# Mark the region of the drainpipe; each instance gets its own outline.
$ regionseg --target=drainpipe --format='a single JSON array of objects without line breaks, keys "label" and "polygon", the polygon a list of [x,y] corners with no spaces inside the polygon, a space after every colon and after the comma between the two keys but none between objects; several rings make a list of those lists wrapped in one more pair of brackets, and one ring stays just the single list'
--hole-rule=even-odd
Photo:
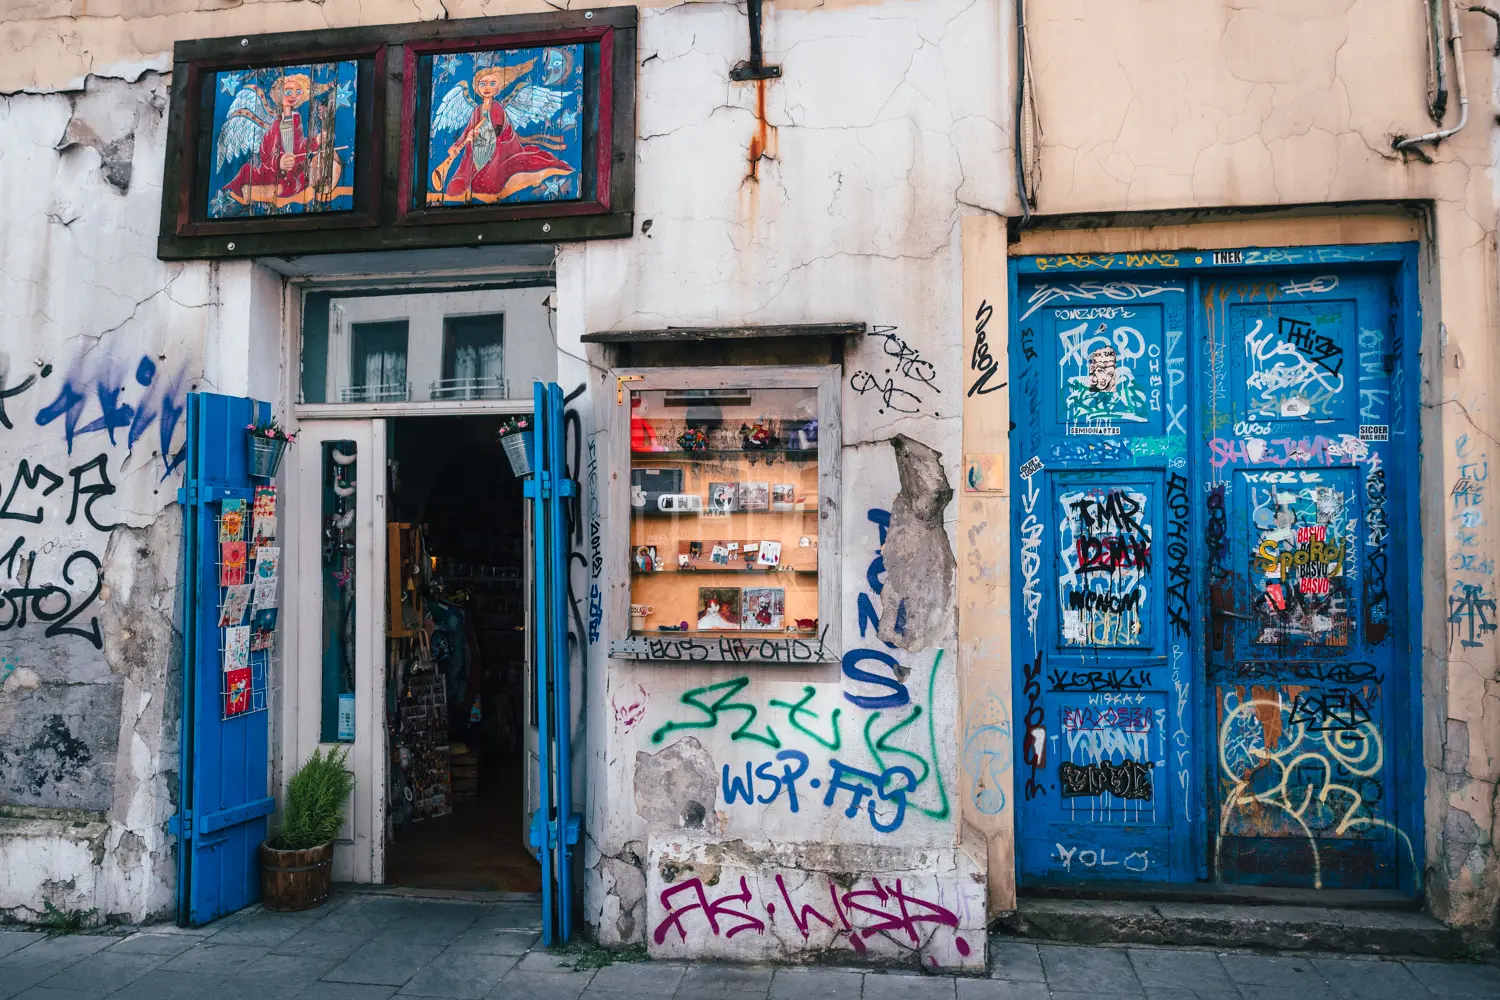
[{"label": "drainpipe", "polygon": [[1432,85],[1429,95],[1429,114],[1434,123],[1441,124],[1445,115],[1449,94],[1448,69],[1447,57],[1444,50],[1445,36],[1443,21],[1443,11],[1446,0],[1427,0],[1429,40],[1432,63]]},{"label": "drainpipe", "polygon": [[1461,131],[1466,126],[1469,110],[1469,101],[1467,96],[1461,40],[1462,30],[1459,19],[1459,5],[1453,1],[1450,5],[1450,38],[1449,43],[1452,47],[1455,84],[1460,113],[1458,122],[1454,127],[1399,141],[1392,145],[1396,151],[1406,151],[1420,145],[1435,144]]},{"label": "drainpipe", "polygon": [[1496,22],[1497,32],[1497,41],[1493,54],[1500,57],[1500,13],[1490,8],[1480,5],[1469,5],[1466,10],[1487,16]]}]

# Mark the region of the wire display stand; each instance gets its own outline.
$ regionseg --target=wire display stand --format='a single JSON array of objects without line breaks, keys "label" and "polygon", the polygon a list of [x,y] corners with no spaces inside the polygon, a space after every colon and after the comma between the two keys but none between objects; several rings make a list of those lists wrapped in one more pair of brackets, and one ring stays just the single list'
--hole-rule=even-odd
[{"label": "wire display stand", "polygon": [[[218,595],[214,610],[218,618],[218,648],[221,682],[220,702],[221,720],[225,721],[267,711],[269,707],[271,668],[275,661],[274,631],[265,648],[253,649],[254,637],[245,640],[250,644],[247,660],[248,674],[242,669],[231,668],[226,658],[229,648],[229,632],[232,627],[247,627],[253,615],[253,605],[245,601],[237,622],[224,624],[224,608],[230,587],[225,584],[225,543],[220,542],[216,544],[215,577]],[[254,542],[243,540],[244,552],[243,564],[245,584],[254,586]],[[215,518],[215,538],[223,538],[223,515],[221,502],[220,512]],[[250,518],[247,512],[242,515],[242,533],[248,535],[251,530]]]}]

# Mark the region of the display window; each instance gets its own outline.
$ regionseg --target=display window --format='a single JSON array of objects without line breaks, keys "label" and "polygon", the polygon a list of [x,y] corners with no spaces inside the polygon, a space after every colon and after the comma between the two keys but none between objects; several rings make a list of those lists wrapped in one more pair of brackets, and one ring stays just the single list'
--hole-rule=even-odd
[{"label": "display window", "polygon": [[619,409],[628,410],[629,638],[614,645],[614,654],[652,660],[818,662],[834,659],[836,552],[837,443],[836,384],[822,367],[776,371],[677,369],[622,376]]}]

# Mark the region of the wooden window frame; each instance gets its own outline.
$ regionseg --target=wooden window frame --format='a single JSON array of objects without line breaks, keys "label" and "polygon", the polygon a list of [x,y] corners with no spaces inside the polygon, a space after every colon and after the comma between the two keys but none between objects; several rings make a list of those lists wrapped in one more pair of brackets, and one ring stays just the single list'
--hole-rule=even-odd
[{"label": "wooden window frame", "polygon": [[[636,8],[622,7],[184,41],[175,44],[158,247],[159,259],[218,259],[339,252],[361,252],[628,237],[634,230]],[[436,53],[579,43],[597,47],[598,72],[593,95],[585,91],[586,113],[595,123],[584,139],[594,181],[577,201],[431,209],[414,206],[416,144],[426,136],[415,124],[418,59]],[[356,109],[355,208],[350,212],[208,220],[204,153],[213,121],[202,121],[204,93],[218,71],[343,60],[362,60],[361,81],[371,80]]]},{"label": "wooden window frame", "polygon": [[[730,639],[728,654],[717,638],[699,639],[695,632],[671,632],[649,637],[628,635],[630,586],[612,588],[615,603],[609,655],[615,659],[694,666],[767,665],[816,668],[840,662],[843,651],[843,622],[841,546],[843,505],[841,467],[842,438],[840,410],[842,378],[839,365],[807,365],[774,368],[750,367],[682,367],[622,368],[611,371],[608,385],[619,386],[618,400],[606,393],[604,425],[610,431],[605,468],[625,470],[632,468],[629,394],[655,390],[809,388],[818,390],[818,475],[820,516],[818,520],[818,638],[747,632],[738,641]],[[632,515],[628,473],[609,490],[607,511],[614,524],[621,526],[606,557],[605,579],[631,580],[630,524]],[[763,640],[776,648],[775,655],[765,656],[757,650]]]}]

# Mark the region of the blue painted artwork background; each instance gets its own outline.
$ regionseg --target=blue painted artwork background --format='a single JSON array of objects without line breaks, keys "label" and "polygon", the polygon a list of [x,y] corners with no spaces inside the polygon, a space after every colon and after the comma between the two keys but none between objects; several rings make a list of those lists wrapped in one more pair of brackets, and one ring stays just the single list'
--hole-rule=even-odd
[{"label": "blue painted artwork background", "polygon": [[[442,194],[431,183],[432,170],[447,158],[449,147],[461,136],[466,124],[444,124],[439,113],[444,100],[454,88],[467,84],[471,95],[475,73],[492,66],[513,67],[534,60],[534,66],[499,93],[495,99],[507,107],[507,114],[522,146],[537,144],[538,139],[548,140],[543,148],[573,169],[569,175],[550,178],[500,199],[502,203],[519,203],[575,200],[581,197],[583,152],[584,45],[571,45],[443,54],[433,57],[429,128],[428,168],[422,181],[426,194]],[[537,102],[526,102],[527,112],[513,113],[510,103],[533,87],[563,94],[561,105],[549,113],[534,111]]]},{"label": "blue painted artwork background", "polygon": [[[258,162],[259,146],[227,160],[221,160],[219,149],[225,126],[238,98],[247,88],[258,87],[268,101],[276,81],[285,75],[305,74],[312,80],[314,94],[322,87],[335,87],[334,144],[343,167],[340,187],[352,186],[356,159],[356,122],[358,65],[355,60],[218,72],[213,75],[214,112],[211,136],[208,199],[208,217],[213,219],[320,212],[349,211],[354,207],[352,193],[308,205],[293,204],[279,207],[263,203],[243,205],[230,198],[224,190],[245,163]],[[313,96],[298,109],[304,136],[312,134],[312,106],[320,97]],[[279,108],[261,115],[279,115]]]}]

